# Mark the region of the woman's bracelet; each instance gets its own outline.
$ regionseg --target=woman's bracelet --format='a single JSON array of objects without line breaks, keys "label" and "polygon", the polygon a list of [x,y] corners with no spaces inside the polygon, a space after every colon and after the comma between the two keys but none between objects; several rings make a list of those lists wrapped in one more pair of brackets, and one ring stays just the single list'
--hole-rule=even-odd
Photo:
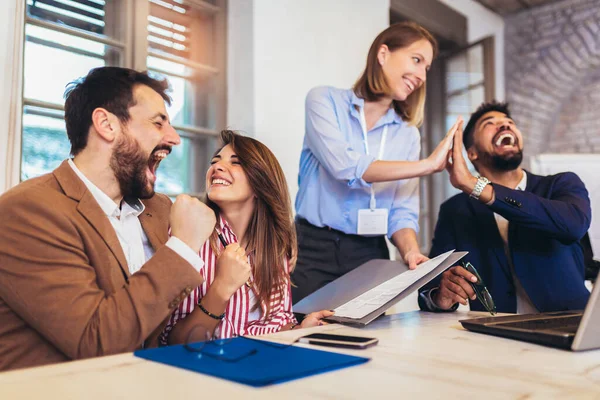
[{"label": "woman's bracelet", "polygon": [[208,316],[216,320],[223,320],[223,319],[225,316],[225,312],[224,312],[220,315],[216,315],[208,311],[201,303],[201,301],[200,300],[197,304],[201,311],[207,315]]},{"label": "woman's bracelet", "polygon": [[290,330],[292,330],[296,328],[299,324],[298,323],[294,323],[290,328]]}]

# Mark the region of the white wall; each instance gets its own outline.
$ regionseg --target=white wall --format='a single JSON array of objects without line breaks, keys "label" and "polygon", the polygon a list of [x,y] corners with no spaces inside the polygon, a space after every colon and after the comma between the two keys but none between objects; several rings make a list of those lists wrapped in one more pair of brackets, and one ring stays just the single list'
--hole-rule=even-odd
[{"label": "white wall", "polygon": [[227,90],[227,123],[229,128],[246,132],[253,137],[255,112],[254,105],[254,55],[253,0],[230,0],[228,9],[227,22]]},{"label": "white wall", "polygon": [[584,183],[588,191],[591,204],[592,214],[592,218],[590,229],[588,231],[593,253],[596,260],[600,261],[600,220],[593,217],[600,209],[600,182],[597,177],[600,169],[600,154],[552,154],[548,153],[534,156],[531,161],[531,171],[536,174],[543,175],[550,175],[568,171],[576,173]]},{"label": "white wall", "polygon": [[470,44],[491,35],[495,38],[495,84],[496,100],[505,100],[505,83],[504,60],[504,22],[502,17],[473,0],[438,0],[462,14],[467,18],[468,40]]},{"label": "white wall", "polygon": [[[368,48],[375,36],[389,24],[389,0],[230,0],[228,18],[228,126],[234,129],[242,129],[267,144],[281,161],[289,183],[293,199],[297,190],[298,161],[304,132],[304,97],[311,87],[323,84],[349,88],[358,76],[364,65]],[[15,60],[15,22],[16,8],[23,0],[3,0],[3,11],[0,15],[0,89],[3,95],[0,99],[0,193],[6,189],[15,176],[11,149],[13,145],[9,140],[14,130],[14,117],[10,118],[10,110],[16,106],[10,95],[15,85],[15,71],[19,68]],[[472,0],[440,0],[468,17],[469,41],[475,41],[492,33],[496,38],[496,84],[497,98],[504,99],[503,31],[504,24],[501,18]]]},{"label": "white wall", "polygon": [[[233,129],[242,129],[264,143],[275,153],[285,172],[293,200],[297,190],[298,163],[304,134],[304,101],[307,93],[313,86],[328,85],[344,88],[350,88],[363,69],[369,47],[375,36],[389,25],[389,0],[302,0],[250,0],[246,1],[230,1],[228,39],[230,44],[228,66],[228,126]],[[236,40],[246,42],[252,37],[253,54],[240,56],[240,51],[246,52],[250,45],[246,44],[242,50]],[[246,95],[249,90],[253,92],[254,104],[247,104]],[[236,65],[251,61],[252,74],[245,71],[246,65]],[[252,13],[244,15],[239,10],[247,10],[252,3]],[[251,26],[253,30],[244,32],[242,28]],[[243,83],[249,77],[253,81]]]},{"label": "white wall", "polygon": [[[351,87],[364,67],[369,46],[377,34],[389,25],[390,0],[230,0],[228,22],[228,127],[238,129],[260,140],[272,149],[284,168],[293,200],[297,191],[298,164],[304,133],[304,98],[309,89],[318,85],[328,85],[345,88]],[[504,99],[503,33],[504,25],[502,18],[472,0],[439,0],[468,17],[468,40],[473,42],[490,35],[496,37],[496,98]]]}]

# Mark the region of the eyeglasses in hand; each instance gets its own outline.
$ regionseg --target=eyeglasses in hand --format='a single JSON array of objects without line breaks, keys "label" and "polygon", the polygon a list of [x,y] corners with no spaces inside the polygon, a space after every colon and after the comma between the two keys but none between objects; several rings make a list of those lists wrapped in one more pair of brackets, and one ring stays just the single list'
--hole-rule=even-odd
[{"label": "eyeglasses in hand", "polygon": [[486,309],[492,315],[496,315],[496,308],[493,299],[480,275],[472,264],[468,262],[462,262],[463,266],[467,271],[476,276],[478,282],[469,282],[471,285],[477,296],[477,297]]}]

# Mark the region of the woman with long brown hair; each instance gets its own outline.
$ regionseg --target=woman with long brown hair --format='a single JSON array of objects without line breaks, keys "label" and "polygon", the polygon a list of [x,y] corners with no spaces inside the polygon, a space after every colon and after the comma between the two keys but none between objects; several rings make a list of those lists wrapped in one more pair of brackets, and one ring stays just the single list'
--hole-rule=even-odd
[{"label": "woman with long brown hair", "polygon": [[[214,154],[206,176],[207,204],[217,213],[217,229],[199,252],[204,265],[201,271],[205,281],[188,296],[174,312],[160,339],[161,344],[183,343],[188,340],[205,340],[207,335],[225,338],[240,335],[257,335],[295,328],[297,323],[292,312],[290,285],[290,274],[296,262],[297,245],[290,199],[285,177],[279,163],[271,151],[257,140],[226,130],[219,135],[223,146]],[[315,326],[321,324],[321,319],[334,314],[328,310],[311,314],[303,320],[301,327]]]},{"label": "woman with long brown hair", "polygon": [[412,269],[427,259],[420,251],[417,241],[419,203],[418,178],[443,170],[447,163],[453,135],[461,121],[457,122],[430,156],[420,160],[420,135],[417,127],[423,123],[425,98],[425,84],[427,72],[437,52],[436,40],[426,29],[414,23],[407,22],[392,25],[377,36],[370,48],[365,69],[352,89],[339,89],[331,87],[316,87],[307,94],[305,137],[300,161],[299,186],[296,203],[299,250],[297,266],[292,276],[294,303],[331,281],[372,259],[390,258],[385,239],[386,235],[398,249],[403,261]]}]

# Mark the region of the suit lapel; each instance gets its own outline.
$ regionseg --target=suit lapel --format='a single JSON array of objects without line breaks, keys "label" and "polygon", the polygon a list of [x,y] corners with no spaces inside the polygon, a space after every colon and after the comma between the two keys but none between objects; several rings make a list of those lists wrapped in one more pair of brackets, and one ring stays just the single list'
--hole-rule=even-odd
[{"label": "suit lapel", "polygon": [[67,161],[64,161],[53,173],[66,195],[79,202],[77,209],[82,216],[93,226],[115,257],[126,279],[130,276],[127,262],[121,245],[114,229],[108,218],[104,213],[97,202],[84,184],[75,173]]},{"label": "suit lapel", "polygon": [[93,196],[88,190],[79,202],[78,210],[82,215],[94,228],[102,238],[109,248],[117,260],[123,272],[127,278],[130,276],[128,265],[121,245],[119,241],[114,228],[105,214],[102,210]]},{"label": "suit lapel", "polygon": [[[540,176],[533,174],[526,170],[524,171],[527,175],[526,187],[524,191],[527,192],[534,193],[534,188],[536,188],[541,178]],[[508,239],[509,243],[515,243],[516,239],[515,237],[519,229],[519,224],[514,224],[509,222],[508,233]],[[516,275],[517,266],[513,264],[515,269],[515,273]]]},{"label": "suit lapel", "polygon": [[534,189],[536,188],[541,179],[541,177],[530,172],[526,170],[524,170],[527,175],[527,182],[525,191],[528,192],[535,193]]},{"label": "suit lapel", "polygon": [[144,200],[145,210],[139,217],[143,229],[150,243],[155,251],[161,246],[165,244],[168,239],[168,224],[164,221],[154,215],[154,209],[152,200]]}]

